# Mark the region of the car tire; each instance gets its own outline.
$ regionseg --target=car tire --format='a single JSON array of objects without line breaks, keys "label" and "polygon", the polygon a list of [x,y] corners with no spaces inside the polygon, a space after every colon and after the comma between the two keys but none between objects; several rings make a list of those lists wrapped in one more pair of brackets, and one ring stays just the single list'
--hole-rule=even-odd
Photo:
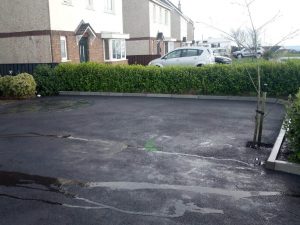
[{"label": "car tire", "polygon": [[261,58],[262,56],[259,52],[256,56],[257,59]]},{"label": "car tire", "polygon": [[202,64],[198,64],[197,67],[202,67],[203,65]]},{"label": "car tire", "polygon": [[238,54],[237,57],[239,59],[241,59],[243,56],[240,54]]}]

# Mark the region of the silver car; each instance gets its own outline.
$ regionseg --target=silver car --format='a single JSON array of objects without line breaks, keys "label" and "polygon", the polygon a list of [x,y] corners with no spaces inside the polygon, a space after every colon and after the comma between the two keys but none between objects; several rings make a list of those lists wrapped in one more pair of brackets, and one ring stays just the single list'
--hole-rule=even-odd
[{"label": "silver car", "polygon": [[196,66],[198,67],[209,64],[213,64],[215,63],[215,59],[212,50],[208,48],[202,47],[181,47],[183,48],[178,48],[174,50],[162,57],[151,61],[149,65],[161,67],[172,66]]}]

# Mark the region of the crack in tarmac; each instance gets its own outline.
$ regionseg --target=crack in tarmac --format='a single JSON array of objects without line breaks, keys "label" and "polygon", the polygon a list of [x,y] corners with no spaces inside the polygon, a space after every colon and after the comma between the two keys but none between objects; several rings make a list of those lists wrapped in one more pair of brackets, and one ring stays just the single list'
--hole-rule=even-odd
[{"label": "crack in tarmac", "polygon": [[[108,141],[100,139],[89,139],[78,137],[74,137],[71,135],[62,135],[46,134],[42,134],[35,132],[28,132],[30,133],[18,134],[14,134],[0,135],[0,138],[20,138],[41,137],[47,137],[65,139],[78,141],[89,142],[96,142],[109,145],[111,144],[111,141]],[[179,156],[190,157],[220,161],[226,161],[238,163],[246,166],[249,167],[253,168],[253,165],[250,164],[240,160],[232,159],[222,159],[214,157],[196,155],[192,154],[180,153],[173,152],[159,151],[151,151],[158,154],[173,155]],[[124,143],[121,151],[125,149],[135,149],[145,151],[145,147],[141,147],[129,146],[125,144]]]},{"label": "crack in tarmac", "polygon": [[[196,155],[192,154],[180,153],[175,152],[157,151],[152,151],[152,153],[160,154],[171,155],[187,157],[191,157],[196,158],[206,159],[218,161],[226,161],[238,163],[244,165],[253,169],[253,165],[245,162],[243,161],[232,159],[222,159],[214,157],[204,156]],[[139,147],[138,148],[131,146],[130,146],[126,149],[135,149],[141,151],[145,151],[145,148]]]},{"label": "crack in tarmac", "polygon": [[[54,194],[58,194],[74,201],[79,201],[77,205],[75,202],[68,204],[60,202],[56,202],[49,200],[15,196],[4,193],[0,193],[0,197],[8,198],[25,201],[35,201],[47,204],[60,206],[70,208],[75,208],[87,210],[103,210],[105,209],[127,214],[134,215],[159,217],[176,218],[183,216],[186,212],[190,212],[204,214],[224,214],[223,210],[208,208],[203,208],[199,207],[192,202],[184,203],[183,200],[174,199],[170,200],[167,204],[161,207],[157,213],[152,213],[133,211],[119,208],[114,206],[108,205],[82,197],[79,197],[78,193],[69,193],[68,188],[74,186],[91,191],[88,189],[103,188],[107,188],[113,191],[122,191],[126,194],[126,191],[167,191],[172,190],[180,192],[191,192],[202,195],[217,195],[230,197],[237,201],[241,199],[248,199],[254,197],[282,196],[295,197],[299,198],[299,194],[295,193],[270,192],[264,191],[253,191],[231,190],[216,188],[196,186],[189,186],[165,184],[160,184],[137,182],[92,182],[88,183],[65,179],[39,176],[21,173],[0,171],[1,178],[0,181],[0,186],[23,188],[40,191],[49,191]],[[35,188],[28,185],[42,185],[45,188]]]}]

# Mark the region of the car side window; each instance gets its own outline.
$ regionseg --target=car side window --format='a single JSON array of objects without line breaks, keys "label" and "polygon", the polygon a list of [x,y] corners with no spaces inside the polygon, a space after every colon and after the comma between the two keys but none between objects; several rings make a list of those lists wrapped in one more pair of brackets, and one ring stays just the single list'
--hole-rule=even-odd
[{"label": "car side window", "polygon": [[197,56],[201,56],[203,52],[203,50],[197,50]]},{"label": "car side window", "polygon": [[198,50],[196,49],[188,49],[187,52],[187,57],[191,57],[198,56]]},{"label": "car side window", "polygon": [[164,59],[168,59],[179,58],[181,54],[181,50],[176,50],[170,53],[166,56],[165,55]]},{"label": "car side window", "polygon": [[181,58],[182,57],[191,57],[200,56],[203,52],[202,50],[194,49],[186,49],[182,50]]}]

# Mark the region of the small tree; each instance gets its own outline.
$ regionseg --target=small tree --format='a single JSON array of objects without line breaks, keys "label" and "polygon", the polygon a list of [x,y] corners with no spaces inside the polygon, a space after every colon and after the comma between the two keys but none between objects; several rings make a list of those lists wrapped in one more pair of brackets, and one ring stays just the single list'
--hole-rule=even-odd
[{"label": "small tree", "polygon": [[[256,0],[244,0],[244,4],[236,3],[247,10],[250,27],[244,29],[240,28],[227,32],[219,28],[204,22],[199,22],[220,32],[229,40],[237,44],[239,48],[243,47],[244,48],[252,49],[253,53],[253,58],[256,58],[260,44],[260,35],[265,27],[276,20],[279,16],[279,12],[272,17],[261,25],[257,26],[254,24],[252,11],[251,7]],[[252,144],[251,146],[257,148],[261,146],[262,142],[262,138],[263,124],[265,116],[265,105],[267,94],[265,91],[262,91],[261,76],[261,69],[258,63],[256,72],[257,78],[257,82],[255,82],[251,75],[249,71],[247,71],[249,77],[257,93],[257,103],[255,121],[255,126]],[[277,46],[281,43],[298,35],[299,35],[299,29],[295,29],[297,30],[292,31],[286,35],[279,41],[273,46]]]}]

